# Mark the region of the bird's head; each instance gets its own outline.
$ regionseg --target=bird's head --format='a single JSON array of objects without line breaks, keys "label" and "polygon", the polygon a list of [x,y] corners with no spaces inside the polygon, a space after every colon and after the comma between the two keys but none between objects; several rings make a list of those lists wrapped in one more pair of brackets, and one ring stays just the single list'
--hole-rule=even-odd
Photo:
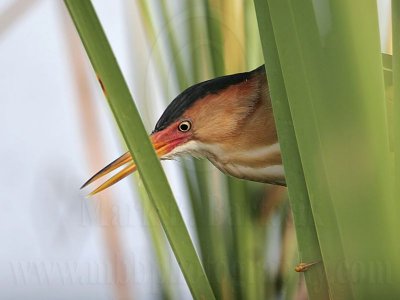
[{"label": "bird's head", "polygon": [[[186,154],[198,157],[212,155],[211,148],[224,143],[224,141],[238,134],[239,128],[249,114],[258,103],[260,84],[266,78],[258,79],[265,74],[264,66],[253,71],[225,76],[199,83],[190,87],[184,91],[172,101],[163,113],[150,136],[151,141],[158,157],[163,160]],[[87,181],[82,187],[87,185],[122,165],[128,164],[125,168],[96,189],[91,194],[95,194],[112,185],[136,170],[129,151],[104,168]]]}]

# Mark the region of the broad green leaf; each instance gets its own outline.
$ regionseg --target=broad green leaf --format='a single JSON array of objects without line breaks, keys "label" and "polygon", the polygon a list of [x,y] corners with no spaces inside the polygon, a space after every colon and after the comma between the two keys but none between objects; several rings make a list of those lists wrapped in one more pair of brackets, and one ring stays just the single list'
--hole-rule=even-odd
[{"label": "broad green leaf", "polygon": [[398,295],[399,275],[398,237],[396,233],[398,225],[393,189],[393,174],[389,146],[389,134],[378,26],[376,1],[346,0],[319,1],[268,0],[279,59],[303,169],[329,289],[331,299],[370,299],[379,298],[392,299]]}]

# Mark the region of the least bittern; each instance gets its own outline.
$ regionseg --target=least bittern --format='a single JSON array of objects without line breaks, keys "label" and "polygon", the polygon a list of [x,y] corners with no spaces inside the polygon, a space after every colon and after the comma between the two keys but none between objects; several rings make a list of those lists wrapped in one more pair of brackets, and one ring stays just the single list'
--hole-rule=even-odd
[{"label": "least bittern", "polygon": [[[164,160],[187,154],[197,157],[205,157],[223,172],[238,178],[280,185],[285,185],[285,178],[270,99],[264,65],[252,71],[220,77],[196,84],[185,90],[170,103],[158,121],[150,137],[159,159]],[[109,187],[136,170],[136,167],[129,152],[127,152],[104,168],[87,181],[82,188],[125,164],[125,168],[102,184],[89,195],[95,194]]]}]

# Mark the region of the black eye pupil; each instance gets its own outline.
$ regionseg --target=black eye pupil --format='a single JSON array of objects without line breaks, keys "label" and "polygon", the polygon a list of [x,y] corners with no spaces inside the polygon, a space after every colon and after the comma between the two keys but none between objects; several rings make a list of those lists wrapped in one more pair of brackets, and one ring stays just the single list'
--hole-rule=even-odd
[{"label": "black eye pupil", "polygon": [[181,123],[179,127],[180,130],[183,131],[188,131],[190,128],[189,124],[185,122],[186,123]]},{"label": "black eye pupil", "polygon": [[186,124],[181,124],[181,127],[180,127],[182,131],[186,131],[188,129],[188,125]]}]

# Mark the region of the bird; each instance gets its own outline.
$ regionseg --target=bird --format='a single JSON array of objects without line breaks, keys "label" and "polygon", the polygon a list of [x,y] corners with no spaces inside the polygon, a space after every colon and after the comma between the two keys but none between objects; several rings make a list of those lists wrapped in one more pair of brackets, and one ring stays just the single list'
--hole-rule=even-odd
[{"label": "bird", "polygon": [[[162,114],[150,135],[150,139],[158,157],[162,160],[172,159],[185,155],[190,155],[197,158],[206,158],[217,168],[224,173],[237,178],[253,181],[285,186],[286,184],[280,149],[271,102],[265,67],[263,65],[251,71],[222,76],[198,83],[186,89],[171,102]],[[98,172],[83,184],[83,188],[116,169],[126,165],[123,169],[95,189],[89,196],[96,194],[111,186],[135,171],[136,166],[130,153],[126,152]]]}]

